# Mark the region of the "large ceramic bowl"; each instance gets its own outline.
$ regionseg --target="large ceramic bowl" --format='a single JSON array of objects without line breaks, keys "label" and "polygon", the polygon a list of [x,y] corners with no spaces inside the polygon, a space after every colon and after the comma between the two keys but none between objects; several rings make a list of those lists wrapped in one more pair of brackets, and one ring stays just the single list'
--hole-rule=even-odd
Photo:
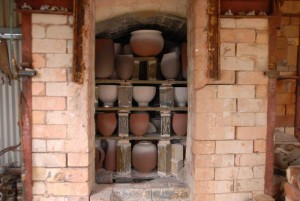
[{"label": "large ceramic bowl", "polygon": [[138,102],[138,104],[139,106],[144,107],[148,106],[149,102],[154,98],[156,92],[156,88],[152,86],[134,86],[133,89],[133,97],[136,102]]},{"label": "large ceramic bowl", "polygon": [[160,31],[154,30],[139,30],[131,33],[130,44],[132,50],[136,55],[141,56],[155,56],[159,54],[162,50],[164,46],[164,40],[162,36]]},{"label": "large ceramic bowl", "polygon": [[97,87],[97,91],[98,97],[104,104],[104,107],[113,107],[114,105],[114,103],[117,99],[117,85],[100,85]]},{"label": "large ceramic bowl", "polygon": [[187,87],[174,87],[174,98],[177,106],[181,107],[185,107],[187,102]]}]

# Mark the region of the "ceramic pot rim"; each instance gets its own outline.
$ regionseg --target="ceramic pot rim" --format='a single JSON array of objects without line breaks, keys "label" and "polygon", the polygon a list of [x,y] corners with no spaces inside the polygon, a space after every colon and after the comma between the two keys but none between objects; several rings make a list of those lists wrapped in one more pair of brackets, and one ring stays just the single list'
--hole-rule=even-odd
[{"label": "ceramic pot rim", "polygon": [[131,32],[131,35],[138,34],[151,33],[160,34],[161,36],[162,32],[161,31],[155,30],[139,30]]}]

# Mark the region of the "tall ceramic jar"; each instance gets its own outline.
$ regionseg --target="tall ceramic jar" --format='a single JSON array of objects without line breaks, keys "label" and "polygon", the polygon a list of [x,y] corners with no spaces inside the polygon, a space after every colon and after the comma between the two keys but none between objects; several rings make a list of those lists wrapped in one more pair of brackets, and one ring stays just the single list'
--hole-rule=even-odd
[{"label": "tall ceramic jar", "polygon": [[113,75],[114,69],[115,56],[114,45],[113,41],[110,39],[96,39],[95,50],[95,74],[96,78],[105,79],[109,78]]},{"label": "tall ceramic jar", "polygon": [[136,170],[139,172],[145,173],[149,173],[153,171],[155,168],[157,164],[157,147],[153,143],[146,141],[142,141],[134,145],[134,146],[132,150],[132,164],[135,170]]},{"label": "tall ceramic jar", "polygon": [[134,68],[134,60],[133,55],[119,55],[117,56],[116,57],[116,68],[118,76],[123,80],[127,80],[131,78],[133,74]]},{"label": "tall ceramic jar", "polygon": [[164,40],[160,31],[154,30],[139,30],[131,33],[130,44],[132,50],[136,55],[141,56],[147,57],[154,56],[158,55],[162,50],[164,46]]},{"label": "tall ceramic jar", "polygon": [[116,113],[112,112],[104,113],[106,112],[100,112],[102,113],[98,113],[96,117],[96,127],[98,131],[102,135],[107,137],[112,135],[114,132],[117,126],[117,122]]},{"label": "tall ceramic jar", "polygon": [[104,167],[106,170],[115,171],[116,169],[117,150],[117,140],[112,140],[108,139],[107,141],[108,145],[105,157],[104,166]]},{"label": "tall ceramic jar", "polygon": [[176,52],[172,52],[170,53],[164,54],[161,61],[161,71],[163,76],[167,79],[176,79],[179,73],[180,67],[179,58],[177,53]]},{"label": "tall ceramic jar", "polygon": [[129,124],[130,132],[137,136],[142,136],[146,133],[149,123],[149,114],[146,112],[135,112],[130,114]]},{"label": "tall ceramic jar", "polygon": [[187,133],[187,115],[186,113],[182,114],[184,113],[174,113],[172,119],[172,125],[173,131],[174,131],[176,135],[181,136],[185,136]]}]

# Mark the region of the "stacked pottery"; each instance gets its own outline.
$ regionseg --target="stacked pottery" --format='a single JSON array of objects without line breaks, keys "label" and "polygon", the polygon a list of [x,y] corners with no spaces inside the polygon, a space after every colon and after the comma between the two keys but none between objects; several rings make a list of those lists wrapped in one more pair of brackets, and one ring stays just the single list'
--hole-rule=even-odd
[{"label": "stacked pottery", "polygon": [[179,113],[174,113],[172,119],[172,127],[176,135],[181,136],[185,136],[187,133],[187,114]]},{"label": "stacked pottery", "polygon": [[108,139],[107,141],[108,145],[107,149],[104,164],[104,168],[107,170],[114,171],[116,170],[116,166],[117,150],[117,140],[112,140]]},{"label": "stacked pottery", "polygon": [[127,80],[131,78],[133,74],[134,68],[134,60],[133,55],[119,55],[117,56],[116,57],[116,68],[118,76],[123,80]]},{"label": "stacked pottery", "polygon": [[117,85],[99,85],[97,88],[98,99],[99,98],[103,103],[105,108],[106,107],[113,107],[114,105],[114,103],[117,99]]},{"label": "stacked pottery", "polygon": [[185,43],[182,44],[181,57],[181,61],[182,71],[182,75],[185,80],[187,79],[187,44]]},{"label": "stacked pottery", "polygon": [[164,40],[162,36],[160,31],[154,30],[139,30],[131,33],[130,44],[131,49],[136,55],[144,57],[156,56],[157,55],[162,51],[164,44]]},{"label": "stacked pottery", "polygon": [[146,112],[136,112],[131,114],[130,115],[129,124],[130,132],[137,136],[143,136],[146,132],[148,128],[149,122],[149,114]]},{"label": "stacked pottery", "polygon": [[141,141],[133,147],[132,152],[132,164],[136,171],[143,173],[148,173],[152,172],[155,168],[157,163],[157,147],[153,144],[151,142],[145,141]]},{"label": "stacked pottery", "polygon": [[185,107],[187,102],[187,87],[174,87],[174,97],[176,105],[180,107]]},{"label": "stacked pottery", "polygon": [[96,170],[98,170],[102,168],[103,167],[103,163],[105,158],[105,154],[104,150],[100,147],[99,147],[95,149],[95,157],[96,155],[95,159],[96,157],[95,162],[95,166]]},{"label": "stacked pottery", "polygon": [[179,74],[180,67],[180,63],[178,54],[176,52],[172,52],[170,53],[164,54],[161,61],[161,72],[163,76],[167,79],[176,79]]},{"label": "stacked pottery", "polygon": [[96,39],[95,50],[95,74],[96,78],[105,79],[109,78],[113,75],[114,69],[114,59],[115,61],[114,55],[115,57],[114,45],[113,41],[110,39]]},{"label": "stacked pottery", "polygon": [[154,98],[156,91],[156,87],[150,86],[134,86],[133,89],[133,97],[136,102],[138,102],[139,107],[147,107],[149,103]]},{"label": "stacked pottery", "polygon": [[96,127],[98,131],[101,135],[106,137],[111,136],[114,132],[117,126],[117,122],[116,113],[112,112],[101,112],[97,114],[96,119]]}]

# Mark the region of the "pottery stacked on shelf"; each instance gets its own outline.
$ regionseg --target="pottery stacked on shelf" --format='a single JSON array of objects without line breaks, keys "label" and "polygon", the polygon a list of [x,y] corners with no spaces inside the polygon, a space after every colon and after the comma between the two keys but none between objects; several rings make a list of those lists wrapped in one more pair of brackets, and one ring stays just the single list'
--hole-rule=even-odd
[{"label": "pottery stacked on shelf", "polygon": [[114,112],[99,112],[101,113],[97,113],[96,120],[96,127],[99,133],[103,136],[109,137],[110,136],[113,134],[117,126],[117,120],[116,113]]},{"label": "pottery stacked on shelf", "polygon": [[146,132],[148,128],[149,124],[149,116],[148,112],[135,112],[130,114],[129,124],[130,132],[135,135],[138,136],[143,136]]},{"label": "pottery stacked on shelf", "polygon": [[120,79],[124,80],[128,80],[132,77],[134,69],[134,60],[133,55],[129,55],[131,54],[127,55],[117,55],[116,58],[116,70],[118,75]]},{"label": "pottery stacked on shelf", "polygon": [[139,107],[147,107],[152,100],[155,96],[156,92],[156,87],[152,86],[134,86],[133,89],[133,97],[136,102],[137,102]]},{"label": "pottery stacked on shelf", "polygon": [[97,91],[98,97],[103,103],[104,107],[113,107],[114,105],[114,103],[117,99],[117,91],[118,85],[98,85],[97,87]]},{"label": "pottery stacked on shelf", "polygon": [[179,136],[185,136],[187,133],[187,114],[185,113],[174,113],[172,119],[172,127],[175,134]]},{"label": "pottery stacked on shelf", "polygon": [[96,39],[95,49],[95,74],[96,78],[104,79],[108,79],[109,78],[113,75],[114,69],[115,55],[114,44],[112,40],[110,39]]},{"label": "pottery stacked on shelf", "polygon": [[148,141],[141,141],[134,146],[132,150],[132,164],[135,170],[142,173],[148,173],[152,172],[155,168],[157,164],[157,146],[152,143]]},{"label": "pottery stacked on shelf", "polygon": [[188,97],[187,92],[187,87],[174,87],[174,98],[175,102],[178,107],[185,107],[187,102]]}]

